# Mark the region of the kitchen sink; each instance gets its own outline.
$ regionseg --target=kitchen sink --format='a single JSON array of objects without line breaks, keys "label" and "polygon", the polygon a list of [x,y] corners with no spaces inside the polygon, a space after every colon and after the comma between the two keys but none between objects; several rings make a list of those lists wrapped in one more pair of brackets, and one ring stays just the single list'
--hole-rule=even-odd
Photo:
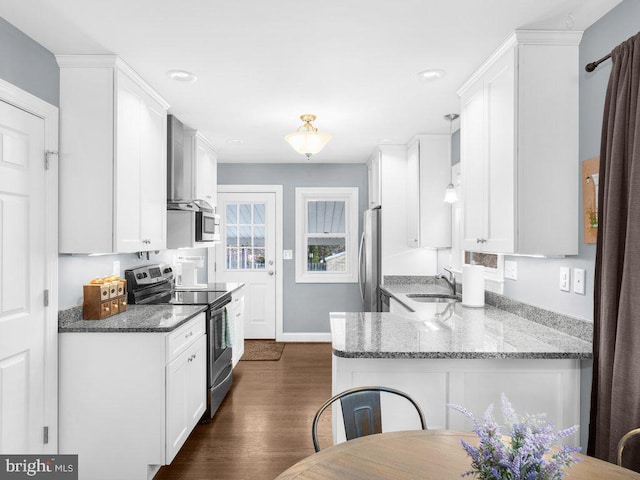
[{"label": "kitchen sink", "polygon": [[407,294],[406,296],[411,300],[418,302],[433,303],[453,303],[458,302],[458,298],[456,296],[443,294]]}]

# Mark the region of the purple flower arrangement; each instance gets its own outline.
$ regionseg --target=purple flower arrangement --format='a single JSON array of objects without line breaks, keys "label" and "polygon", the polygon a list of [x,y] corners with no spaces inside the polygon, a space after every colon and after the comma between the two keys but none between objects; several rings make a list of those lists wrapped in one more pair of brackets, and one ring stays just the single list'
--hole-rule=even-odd
[{"label": "purple flower arrangement", "polygon": [[502,412],[505,424],[511,424],[510,436],[504,438],[499,426],[493,416],[493,403],[489,406],[484,415],[483,423],[479,422],[470,411],[461,406],[449,404],[450,407],[471,419],[474,423],[474,431],[480,439],[479,447],[474,447],[462,439],[461,444],[472,460],[472,468],[461,476],[472,476],[481,480],[561,480],[565,474],[564,469],[580,459],[573,456],[573,452],[579,452],[581,448],[564,446],[550,451],[551,446],[560,439],[573,435],[578,429],[578,425],[554,433],[554,425],[544,419],[544,414],[517,416],[506,396],[502,393]]}]

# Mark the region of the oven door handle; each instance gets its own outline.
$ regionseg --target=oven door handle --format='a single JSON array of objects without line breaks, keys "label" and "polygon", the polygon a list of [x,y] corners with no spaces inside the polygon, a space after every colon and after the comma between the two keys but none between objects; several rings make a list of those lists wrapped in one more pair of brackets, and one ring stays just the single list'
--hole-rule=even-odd
[{"label": "oven door handle", "polygon": [[231,304],[231,298],[229,297],[225,302],[224,304],[214,310],[211,311],[211,315],[212,317],[217,315],[223,312],[226,307],[230,302]]}]

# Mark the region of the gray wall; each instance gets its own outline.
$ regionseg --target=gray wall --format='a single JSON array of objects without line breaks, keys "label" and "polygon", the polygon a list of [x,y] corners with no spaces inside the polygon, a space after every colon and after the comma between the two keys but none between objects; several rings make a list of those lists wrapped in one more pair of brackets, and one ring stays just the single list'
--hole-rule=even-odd
[{"label": "gray wall", "polygon": [[5,20],[0,17],[0,78],[56,106],[59,106],[59,69],[53,54]]},{"label": "gray wall", "polygon": [[[367,205],[368,189],[367,167],[363,164],[233,164],[219,163],[218,168],[218,185],[235,185],[250,184],[283,185],[283,249],[295,250],[295,187],[359,187],[359,212],[365,211]],[[362,311],[357,283],[341,284],[296,284],[295,279],[295,260],[284,260],[283,295],[283,332],[329,332],[329,311]],[[358,224],[361,231],[361,217]]]}]

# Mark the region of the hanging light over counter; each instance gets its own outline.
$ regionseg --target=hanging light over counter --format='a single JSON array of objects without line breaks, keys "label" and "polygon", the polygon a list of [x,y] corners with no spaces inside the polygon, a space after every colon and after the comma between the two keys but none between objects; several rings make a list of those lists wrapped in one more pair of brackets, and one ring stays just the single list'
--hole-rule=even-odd
[{"label": "hanging light over counter", "polygon": [[313,155],[319,153],[326,145],[332,137],[331,135],[320,131],[310,123],[316,120],[316,116],[312,114],[304,114],[299,117],[304,123],[297,131],[284,137],[287,142],[293,147],[293,149],[309,158]]}]

